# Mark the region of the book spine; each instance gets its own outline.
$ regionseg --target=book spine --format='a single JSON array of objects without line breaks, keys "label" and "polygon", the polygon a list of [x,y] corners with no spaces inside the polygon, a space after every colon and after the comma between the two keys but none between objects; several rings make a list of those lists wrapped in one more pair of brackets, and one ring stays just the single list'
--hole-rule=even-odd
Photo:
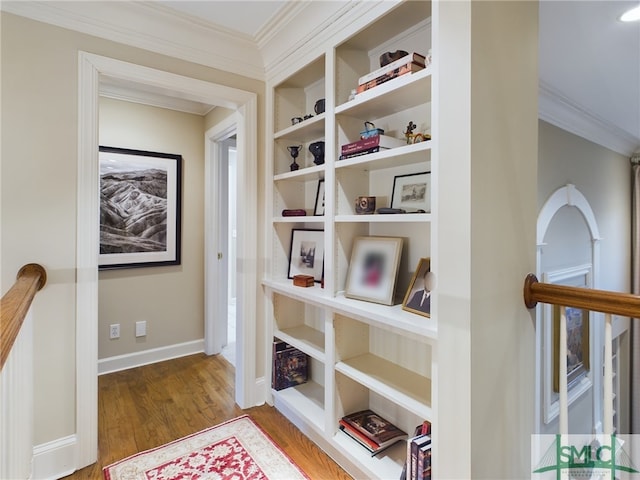
[{"label": "book spine", "polygon": [[347,422],[341,419],[339,422],[341,428],[348,434],[356,439],[360,442],[365,444],[372,452],[372,453],[380,448],[379,444],[368,437],[361,432],[355,429]]},{"label": "book spine", "polygon": [[382,148],[392,148],[405,145],[407,141],[384,135],[377,135],[349,143],[341,146],[341,153],[344,155],[354,153],[372,148],[378,146]]},{"label": "book spine", "polygon": [[423,446],[419,449],[418,454],[417,476],[417,480],[431,480],[431,444]]},{"label": "book spine", "polygon": [[369,149],[345,155],[341,155],[338,160],[342,160],[351,158],[377,152],[380,151],[380,147],[374,147]]},{"label": "book spine", "polygon": [[353,153],[374,147],[379,145],[380,140],[380,136],[376,135],[365,139],[358,140],[358,141],[342,145],[341,150],[341,154],[348,154]]},{"label": "book spine", "polygon": [[415,52],[397,60],[375,70],[359,78],[358,84],[362,84],[374,79],[382,75],[403,65],[410,63],[415,63],[424,67],[425,65],[426,57],[422,55]]},{"label": "book spine", "polygon": [[358,94],[375,87],[380,85],[395,78],[424,69],[425,68],[414,63],[411,63],[398,68],[391,71],[390,72],[358,86],[356,90],[356,94]]}]

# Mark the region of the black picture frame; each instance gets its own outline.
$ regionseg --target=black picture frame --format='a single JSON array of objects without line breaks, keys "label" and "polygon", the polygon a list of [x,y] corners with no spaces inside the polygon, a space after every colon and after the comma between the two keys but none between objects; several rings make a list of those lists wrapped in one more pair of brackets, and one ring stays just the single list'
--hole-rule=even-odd
[{"label": "black picture frame", "polygon": [[318,182],[316,195],[314,207],[314,216],[323,216],[325,212],[325,180],[321,178]]},{"label": "black picture frame", "polygon": [[414,212],[421,211],[425,213],[430,213],[431,209],[431,171],[400,175],[394,177],[391,200],[391,208],[402,209],[408,212]]},{"label": "black picture frame", "polygon": [[182,166],[182,155],[104,146],[99,146],[100,188],[100,227],[99,270],[181,265]]},{"label": "black picture frame", "polygon": [[324,271],[323,263],[324,257],[324,231],[316,229],[292,229],[289,256],[288,278],[292,279],[295,275],[304,274],[313,276],[315,282],[321,282],[323,277]]}]

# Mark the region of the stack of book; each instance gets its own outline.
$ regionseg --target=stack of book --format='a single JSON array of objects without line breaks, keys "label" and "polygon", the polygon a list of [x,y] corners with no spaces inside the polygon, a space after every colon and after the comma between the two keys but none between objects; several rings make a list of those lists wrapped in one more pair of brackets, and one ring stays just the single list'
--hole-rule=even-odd
[{"label": "stack of book", "polygon": [[309,363],[308,356],[304,353],[283,341],[274,338],[273,348],[272,389],[280,390],[305,383],[308,379],[309,373]]},{"label": "stack of book", "polygon": [[383,150],[406,145],[406,140],[400,139],[385,135],[376,135],[361,139],[357,141],[345,144],[341,146],[341,154],[339,158],[340,160],[376,152]]},{"label": "stack of book", "polygon": [[356,95],[388,81],[403,75],[420,71],[426,67],[426,57],[420,53],[413,52],[370,73],[359,78]]},{"label": "stack of book", "polygon": [[400,480],[431,480],[431,423],[425,420],[422,425],[417,426],[413,436],[407,440],[407,459],[403,468]]},{"label": "stack of book", "polygon": [[399,441],[407,438],[407,434],[403,431],[371,410],[367,409],[344,416],[339,422],[339,426],[340,430],[354,440],[368,451],[372,457],[376,455]]}]

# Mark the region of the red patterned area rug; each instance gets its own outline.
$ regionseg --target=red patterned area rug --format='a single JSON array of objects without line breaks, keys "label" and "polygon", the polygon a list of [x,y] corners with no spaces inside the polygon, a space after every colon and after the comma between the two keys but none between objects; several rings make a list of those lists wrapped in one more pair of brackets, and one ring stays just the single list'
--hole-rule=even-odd
[{"label": "red patterned area rug", "polygon": [[106,480],[275,480],[310,480],[247,414],[229,421],[151,450],[134,455],[104,468],[103,472]]}]

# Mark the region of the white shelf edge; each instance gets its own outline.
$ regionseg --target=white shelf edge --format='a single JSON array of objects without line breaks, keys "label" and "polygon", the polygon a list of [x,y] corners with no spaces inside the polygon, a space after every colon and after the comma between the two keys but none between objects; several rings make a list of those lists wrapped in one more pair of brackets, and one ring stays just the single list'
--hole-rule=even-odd
[{"label": "white shelf edge", "polygon": [[[274,329],[273,336],[274,336],[321,362],[326,363],[324,348],[317,345],[309,338],[303,338],[306,336],[296,336],[294,330],[298,327],[293,327],[289,329]],[[324,333],[314,330],[319,335],[322,335],[324,342]],[[311,327],[306,326],[309,330],[313,330]]]},{"label": "white shelf edge", "polygon": [[414,73],[404,75],[386,82],[380,85],[356,95],[354,99],[337,106],[335,110],[335,115],[346,113],[350,110],[375,99],[379,98],[413,83],[418,82],[426,78],[431,76],[433,67],[429,66],[424,69]]},{"label": "white shelf edge", "polygon": [[380,328],[414,338],[419,341],[429,344],[436,343],[438,338],[437,323],[433,317],[427,318],[402,310],[401,305],[386,306],[369,302],[345,298],[342,294],[333,297],[317,284],[313,287],[304,288],[294,286],[291,280],[276,280],[267,278],[262,281],[263,285],[277,293],[311,304],[328,308],[335,313],[341,314]]},{"label": "white shelf edge", "polygon": [[337,431],[331,440],[334,447],[349,454],[353,462],[357,463],[359,468],[367,473],[367,478],[371,478],[394,479],[399,478],[406,455],[406,442],[401,441],[384,451],[373,457],[361,446],[357,442],[341,431]]},{"label": "white shelf edge", "polygon": [[295,411],[299,415],[307,419],[309,423],[319,432],[324,433],[325,415],[325,411],[323,403],[324,399],[324,388],[320,385],[312,381],[308,382],[295,387],[292,387],[278,391],[272,389],[272,392],[275,404],[279,410],[283,405],[289,410]]},{"label": "white shelf edge", "polygon": [[277,293],[311,304],[325,307],[331,303],[331,299],[326,291],[319,286],[321,285],[317,283],[312,287],[299,287],[292,284],[293,280],[289,279],[283,279],[279,280],[271,279],[263,279],[263,285]]},{"label": "white shelf edge", "polygon": [[[429,151],[432,149],[432,139],[414,144],[409,144],[398,147],[388,149],[377,152],[336,161],[335,165],[335,169],[360,167],[364,165],[372,164],[371,167],[375,168],[375,163],[380,163],[386,160],[395,159],[406,156],[413,155],[417,153]],[[413,163],[419,163],[425,161],[423,158]]]},{"label": "white shelf edge", "polygon": [[[335,370],[341,373],[371,390],[393,402],[403,408],[426,420],[433,422],[433,411],[431,406],[397,390],[391,381],[386,382],[373,375],[367,373],[349,363],[353,359],[335,363]],[[399,371],[404,368],[378,357],[377,358],[381,361],[393,366]],[[431,394],[431,380],[425,377],[425,381],[429,382],[429,394]],[[371,353],[366,357],[375,357]]]},{"label": "white shelf edge", "polygon": [[310,167],[304,167],[297,170],[274,175],[273,180],[276,181],[288,180],[297,179],[301,181],[305,181],[312,178],[324,178],[324,172],[325,168],[324,164]]},{"label": "white shelf edge", "polygon": [[284,138],[288,136],[299,132],[302,135],[304,135],[306,130],[313,130],[317,123],[324,121],[326,113],[321,113],[323,114],[316,115],[308,119],[287,127],[274,133],[273,137],[275,141],[280,138]]},{"label": "white shelf edge", "polygon": [[324,223],[324,216],[317,216],[307,215],[305,216],[278,217],[272,217],[272,223]]},{"label": "white shelf edge", "polygon": [[355,223],[420,223],[431,222],[432,218],[432,213],[416,213],[414,214],[383,214],[361,215],[336,215],[334,219],[336,223],[346,222]]}]

